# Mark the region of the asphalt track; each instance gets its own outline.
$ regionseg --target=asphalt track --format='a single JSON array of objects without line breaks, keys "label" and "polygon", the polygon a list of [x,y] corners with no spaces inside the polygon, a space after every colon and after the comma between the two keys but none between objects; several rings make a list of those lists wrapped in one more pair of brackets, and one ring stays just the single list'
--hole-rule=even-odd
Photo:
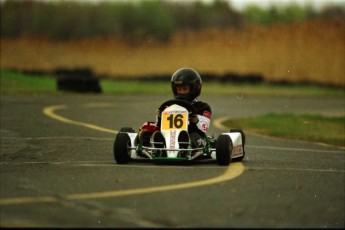
[{"label": "asphalt track", "polygon": [[[64,96],[1,96],[1,172],[0,223],[1,227],[177,227],[279,228],[288,227],[311,228],[345,228],[345,151],[341,148],[314,143],[261,136],[247,133],[246,157],[242,163],[233,163],[228,167],[218,166],[215,162],[187,165],[158,165],[146,162],[134,162],[127,165],[117,165],[113,158],[112,148],[116,133],[120,128],[128,126],[138,129],[144,121],[154,120],[155,109],[166,99],[159,96],[133,96],[68,95]],[[253,116],[267,112],[292,113],[344,114],[344,99],[324,98],[254,97],[233,96],[200,98],[208,101],[213,109],[213,123],[209,134],[216,135],[228,130],[220,125],[220,120],[226,117],[236,117]],[[314,125],[305,123],[300,125]]]}]

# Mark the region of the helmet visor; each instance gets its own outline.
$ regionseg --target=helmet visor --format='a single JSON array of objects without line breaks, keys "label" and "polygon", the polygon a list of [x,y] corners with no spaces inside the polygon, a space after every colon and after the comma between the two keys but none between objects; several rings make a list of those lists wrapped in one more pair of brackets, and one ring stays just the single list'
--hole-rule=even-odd
[{"label": "helmet visor", "polygon": [[190,93],[190,89],[189,85],[176,85],[176,90],[178,95],[188,95]]}]

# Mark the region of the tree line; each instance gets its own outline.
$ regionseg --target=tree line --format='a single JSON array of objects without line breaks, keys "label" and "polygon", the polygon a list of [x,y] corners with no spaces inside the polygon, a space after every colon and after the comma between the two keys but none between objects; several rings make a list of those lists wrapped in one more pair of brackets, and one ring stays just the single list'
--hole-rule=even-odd
[{"label": "tree line", "polygon": [[126,39],[131,39],[147,37],[161,41],[168,41],[172,34],[177,31],[195,31],[214,27],[219,28],[232,28],[240,30],[249,24],[256,24],[264,26],[268,26],[274,23],[292,23],[317,18],[339,17],[345,20],[345,11],[344,6],[335,6],[325,7],[320,11],[316,11],[310,5],[303,6],[292,4],[280,6],[273,6],[267,9],[261,8],[256,5],[248,5],[243,11],[236,11],[228,1],[216,0],[210,3],[206,3],[199,1],[170,1],[148,0],[135,2],[117,1],[103,1],[98,3],[58,1],[54,2],[9,0],[1,3],[1,37],[13,37],[26,35],[37,36],[42,36],[52,39],[63,40],[78,39],[99,36],[115,36]]}]

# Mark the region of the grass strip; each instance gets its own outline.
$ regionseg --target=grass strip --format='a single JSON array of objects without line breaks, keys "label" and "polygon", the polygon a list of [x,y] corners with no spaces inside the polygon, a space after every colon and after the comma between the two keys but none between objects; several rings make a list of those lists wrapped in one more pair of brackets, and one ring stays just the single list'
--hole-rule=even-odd
[{"label": "grass strip", "polygon": [[225,121],[222,124],[228,127],[234,127],[243,129],[245,131],[272,136],[300,140],[319,142],[339,146],[345,146],[345,116],[333,117],[329,117],[312,114],[304,114],[300,115],[290,114],[279,114],[269,113],[257,117],[233,119]]},{"label": "grass strip", "polygon": [[155,94],[162,95],[172,95],[170,83],[170,79],[166,82],[153,81],[125,80],[108,80],[106,79],[101,81],[101,87],[103,91],[103,93],[108,94],[146,94],[151,95]]},{"label": "grass strip", "polygon": [[[211,96],[228,95],[235,95],[239,97],[248,96],[312,96],[326,96],[345,97],[345,90],[318,86],[314,85],[273,85],[265,83],[257,84],[244,84],[209,82],[204,82],[202,92],[204,96],[213,95]],[[0,75],[1,86],[0,91],[2,95],[29,94],[54,94],[63,92],[65,91],[58,91],[57,88],[56,77],[47,75],[44,76],[28,75],[22,73],[3,70],[1,70]],[[150,94],[171,95],[170,78],[166,82],[158,81],[122,80],[106,79],[99,79],[103,94]]]},{"label": "grass strip", "polygon": [[33,94],[47,94],[56,93],[57,91],[55,78],[51,76],[43,76],[27,75],[20,73],[8,71],[0,71],[0,91],[2,95],[9,95],[28,94],[32,95]]}]

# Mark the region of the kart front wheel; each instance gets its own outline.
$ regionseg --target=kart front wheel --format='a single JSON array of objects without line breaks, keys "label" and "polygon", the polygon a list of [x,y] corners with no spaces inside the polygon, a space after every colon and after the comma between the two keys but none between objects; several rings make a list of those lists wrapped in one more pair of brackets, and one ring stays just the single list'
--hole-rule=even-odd
[{"label": "kart front wheel", "polygon": [[115,161],[119,164],[127,164],[130,160],[130,151],[131,142],[130,138],[127,133],[121,133],[121,132],[117,134],[114,144],[114,146],[113,148]]},{"label": "kart front wheel", "polygon": [[223,165],[225,166],[229,165],[231,161],[231,157],[233,146],[232,140],[231,140],[230,136],[226,135],[220,135],[217,140],[216,143],[216,159],[219,165]]}]

